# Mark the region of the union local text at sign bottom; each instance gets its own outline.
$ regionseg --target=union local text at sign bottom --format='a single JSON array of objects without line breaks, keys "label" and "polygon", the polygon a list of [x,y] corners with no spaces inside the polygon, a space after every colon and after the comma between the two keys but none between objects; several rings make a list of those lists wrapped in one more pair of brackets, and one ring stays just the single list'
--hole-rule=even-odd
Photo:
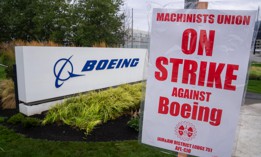
[{"label": "union local text at sign bottom", "polygon": [[185,142],[183,142],[175,140],[165,138],[161,137],[157,137],[157,141],[161,142],[175,145],[175,151],[180,151],[188,153],[191,153],[191,148],[194,149],[202,151],[211,152],[213,151],[213,149],[208,147],[198,145]]}]

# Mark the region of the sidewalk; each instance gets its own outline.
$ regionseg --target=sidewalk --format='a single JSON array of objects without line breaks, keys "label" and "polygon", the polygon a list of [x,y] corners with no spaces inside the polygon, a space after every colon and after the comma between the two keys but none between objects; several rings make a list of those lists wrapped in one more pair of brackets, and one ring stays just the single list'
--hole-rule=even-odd
[{"label": "sidewalk", "polygon": [[261,155],[261,95],[252,93],[247,93],[246,98],[245,104],[241,108],[241,113],[239,126],[238,133],[238,137],[236,148],[233,156],[236,157],[260,157]]}]

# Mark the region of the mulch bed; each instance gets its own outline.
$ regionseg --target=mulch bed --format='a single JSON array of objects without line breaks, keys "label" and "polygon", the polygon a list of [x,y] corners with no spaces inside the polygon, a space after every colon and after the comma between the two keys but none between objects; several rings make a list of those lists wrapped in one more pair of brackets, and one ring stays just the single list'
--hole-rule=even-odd
[{"label": "mulch bed", "polygon": [[[117,119],[109,121],[106,123],[98,126],[94,129],[90,135],[86,136],[83,131],[76,128],[73,128],[67,125],[61,124],[51,124],[43,126],[38,126],[27,128],[23,127],[21,124],[15,125],[10,125],[5,123],[4,125],[12,129],[16,132],[24,135],[27,137],[37,139],[44,139],[58,141],[75,141],[98,142],[113,141],[134,140],[138,140],[138,132],[126,125],[129,120],[130,120],[130,116],[123,116]],[[0,109],[0,117],[10,117],[19,111],[13,110],[4,110]],[[42,115],[38,115],[32,116],[42,119],[44,118],[44,114],[40,114]]]}]

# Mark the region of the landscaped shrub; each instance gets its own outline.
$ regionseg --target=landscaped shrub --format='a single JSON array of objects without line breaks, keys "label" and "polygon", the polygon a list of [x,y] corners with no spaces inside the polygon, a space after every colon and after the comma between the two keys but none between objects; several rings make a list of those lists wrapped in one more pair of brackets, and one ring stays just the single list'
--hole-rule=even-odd
[{"label": "landscaped shrub", "polygon": [[136,130],[138,133],[139,129],[139,123],[140,119],[139,116],[135,116],[137,117],[133,117],[129,120],[131,121],[128,121],[127,125],[132,128]]},{"label": "landscaped shrub", "polygon": [[17,124],[21,123],[23,126],[24,127],[28,127],[26,128],[30,127],[37,126],[41,125],[42,121],[40,119],[29,117],[27,117],[20,113],[18,113],[14,115],[7,120],[7,123],[11,124],[15,125],[13,124]]},{"label": "landscaped shrub", "polygon": [[5,119],[4,117],[0,117],[0,123],[2,123],[6,120]]},{"label": "landscaped shrub", "polygon": [[7,121],[7,123],[12,124],[17,124],[22,122],[25,117],[23,114],[19,113],[16,114],[10,117]]},{"label": "landscaped shrub", "polygon": [[4,109],[12,109],[16,108],[15,95],[14,88],[14,84],[12,80],[11,79],[7,79],[5,80],[1,80],[0,83],[0,95],[2,106],[0,106]]},{"label": "landscaped shrub", "polygon": [[25,117],[21,122],[23,126],[24,127],[28,128],[29,127],[40,126],[42,122],[40,119],[29,117]]},{"label": "landscaped shrub", "polygon": [[71,126],[75,126],[86,131],[86,134],[90,134],[96,125],[107,122],[109,120],[115,119],[125,114],[131,110],[137,110],[139,107],[142,100],[142,82],[137,84],[129,85],[123,85],[115,88],[111,88],[104,90],[100,91],[96,91],[90,92],[86,94],[71,98],[49,110],[43,122],[43,124],[58,122],[62,122],[66,124]]},{"label": "landscaped shrub", "polygon": [[0,56],[2,59],[2,64],[7,65],[5,66],[9,66],[5,68],[6,77],[9,78],[13,78],[14,74],[13,69],[13,64],[15,64],[15,46],[26,45],[26,43],[20,40],[16,41],[15,41],[8,43],[1,43],[0,48]]},{"label": "landscaped shrub", "polygon": [[1,64],[6,65],[4,66],[8,66],[4,68],[4,71],[7,78],[12,78],[14,75],[13,69],[13,65],[15,62],[15,57],[13,52],[11,51],[5,50],[1,50],[1,53],[0,53],[2,61]]},{"label": "landscaped shrub", "polygon": [[5,67],[0,66],[0,80],[2,80],[6,78]]}]

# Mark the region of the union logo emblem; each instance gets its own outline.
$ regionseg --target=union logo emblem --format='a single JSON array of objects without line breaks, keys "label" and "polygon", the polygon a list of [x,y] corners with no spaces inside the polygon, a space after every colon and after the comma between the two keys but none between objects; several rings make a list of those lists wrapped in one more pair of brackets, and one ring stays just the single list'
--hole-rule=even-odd
[{"label": "union logo emblem", "polygon": [[184,121],[182,121],[178,123],[175,128],[175,132],[178,138],[179,138],[184,141],[189,141],[193,139],[197,135],[197,131],[195,126],[192,123]]}]

